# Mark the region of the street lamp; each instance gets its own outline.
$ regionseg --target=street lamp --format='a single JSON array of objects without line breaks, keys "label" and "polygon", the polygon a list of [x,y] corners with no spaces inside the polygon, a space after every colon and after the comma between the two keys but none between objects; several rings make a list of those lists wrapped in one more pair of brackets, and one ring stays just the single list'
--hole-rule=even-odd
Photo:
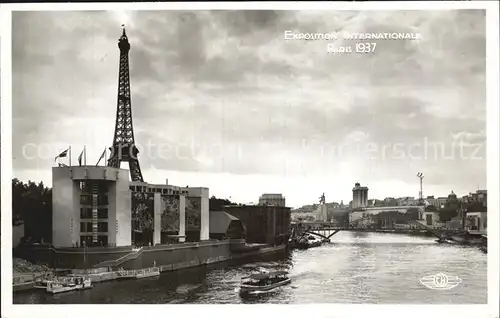
[{"label": "street lamp", "polygon": [[419,203],[422,204],[423,202],[423,196],[422,185],[422,181],[424,177],[423,173],[419,172],[417,174],[418,179],[419,177],[420,182],[420,186],[419,199]]}]

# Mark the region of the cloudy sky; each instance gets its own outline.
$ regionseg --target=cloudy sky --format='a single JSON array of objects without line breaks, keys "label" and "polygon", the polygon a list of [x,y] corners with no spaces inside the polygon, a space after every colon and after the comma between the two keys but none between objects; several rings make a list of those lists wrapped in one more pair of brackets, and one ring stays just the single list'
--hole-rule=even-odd
[{"label": "cloudy sky", "polygon": [[[133,116],[136,141],[141,151],[139,158],[145,181],[163,184],[168,177],[170,184],[210,187],[210,194],[240,202],[255,202],[261,193],[284,193],[290,206],[314,203],[323,191],[328,201],[350,201],[354,182],[370,187],[369,197],[418,196],[418,172],[424,172],[424,195],[446,196],[452,190],[461,195],[486,186],[485,131],[486,122],[485,73],[485,11],[462,10],[458,11],[342,11],[304,12],[292,11],[104,12],[13,12],[13,154],[14,176],[24,180],[42,180],[50,186],[54,157],[71,144],[73,165],[83,147],[87,145],[87,164],[95,164],[103,149],[112,142],[116,109],[119,51],[117,45],[122,23],[126,24],[131,47],[130,56]],[[421,40],[378,40],[373,54],[327,54],[327,43],[339,46],[354,45],[354,41],[304,41],[283,39],[286,30],[297,32],[412,32],[421,34]]]}]

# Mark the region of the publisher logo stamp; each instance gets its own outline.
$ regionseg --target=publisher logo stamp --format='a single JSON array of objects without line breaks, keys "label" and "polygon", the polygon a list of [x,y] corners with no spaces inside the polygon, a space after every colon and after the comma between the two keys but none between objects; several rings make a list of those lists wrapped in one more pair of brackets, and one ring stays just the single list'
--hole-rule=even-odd
[{"label": "publisher logo stamp", "polygon": [[457,276],[450,276],[443,273],[439,273],[435,275],[430,275],[419,279],[420,283],[430,289],[439,290],[448,290],[454,288],[459,285],[463,281]]}]

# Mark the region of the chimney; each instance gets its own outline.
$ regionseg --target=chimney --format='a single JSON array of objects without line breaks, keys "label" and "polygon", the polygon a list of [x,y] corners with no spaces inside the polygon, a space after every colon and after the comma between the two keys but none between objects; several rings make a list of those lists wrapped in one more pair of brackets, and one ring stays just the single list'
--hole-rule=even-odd
[{"label": "chimney", "polygon": [[168,185],[168,177],[166,180],[166,185]]}]

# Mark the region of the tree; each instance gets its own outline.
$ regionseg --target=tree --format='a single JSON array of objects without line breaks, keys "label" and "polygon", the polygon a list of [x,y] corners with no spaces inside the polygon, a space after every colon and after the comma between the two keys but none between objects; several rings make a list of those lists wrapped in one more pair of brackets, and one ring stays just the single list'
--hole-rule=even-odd
[{"label": "tree", "polygon": [[25,227],[25,236],[34,241],[39,241],[50,242],[52,237],[52,189],[44,186],[43,182],[37,183],[30,181],[24,183],[16,178],[12,179],[12,221],[13,225],[23,223]]},{"label": "tree", "polygon": [[227,199],[223,199],[217,198],[214,196],[212,196],[209,200],[209,210],[214,211],[219,211],[224,210],[224,206],[229,205],[234,205],[236,204]]}]

